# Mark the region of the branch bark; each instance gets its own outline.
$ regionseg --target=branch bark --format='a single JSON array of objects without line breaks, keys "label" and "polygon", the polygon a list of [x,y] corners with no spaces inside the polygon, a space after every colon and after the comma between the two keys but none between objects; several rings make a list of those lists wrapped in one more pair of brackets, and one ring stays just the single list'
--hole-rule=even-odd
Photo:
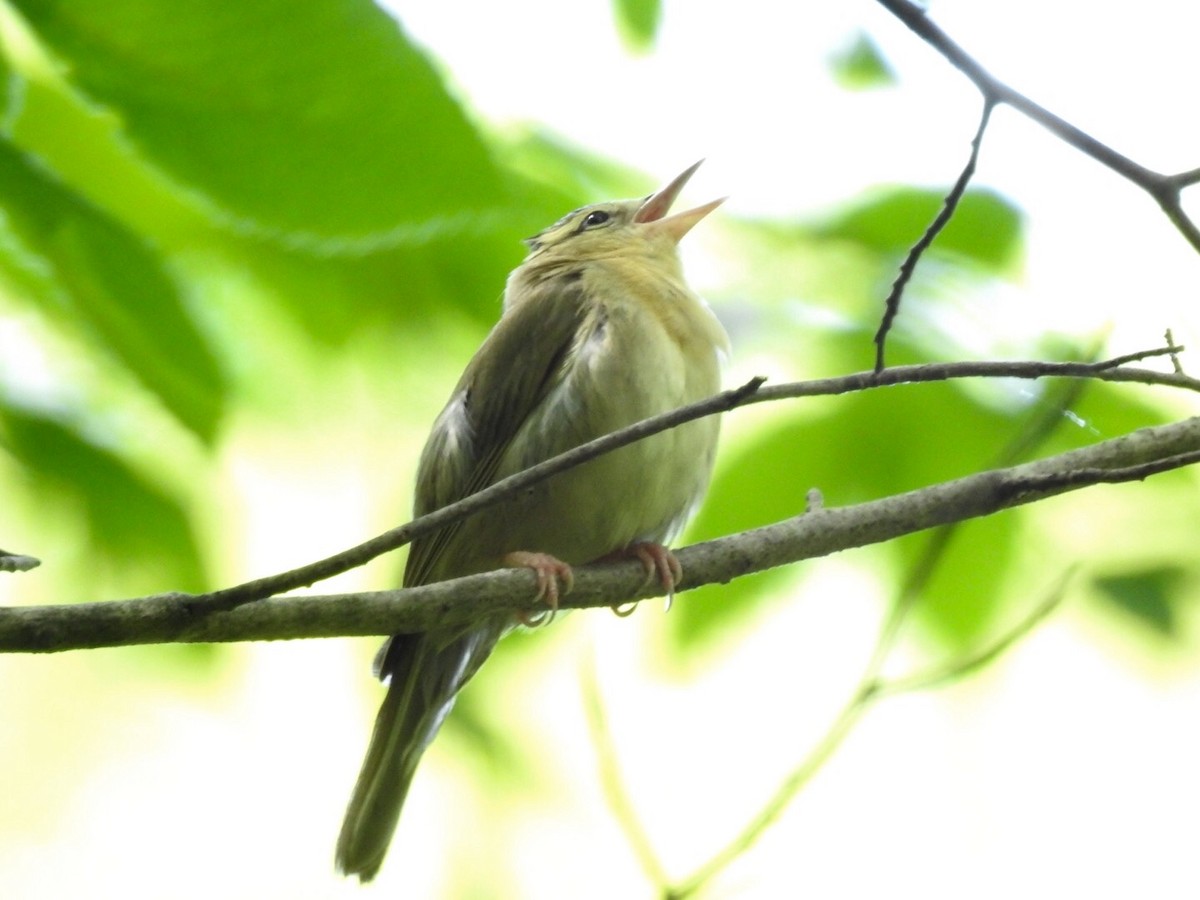
[{"label": "branch bark", "polygon": [[[405,590],[267,599],[226,610],[208,608],[189,595],[168,594],[122,601],[0,609],[0,652],[41,652],[166,642],[217,642],[389,634],[469,621],[497,611],[529,609],[535,590],[533,572],[513,568]],[[818,509],[768,526],[685,548],[678,553],[687,580],[680,591],[712,583],[724,583],[750,573],[878,542],[937,526],[990,514],[1096,484],[1135,480],[1200,461],[1200,416],[1176,423],[1153,427],[1031,463],[988,471],[883,499],[846,507]],[[573,592],[560,603],[564,609],[606,606],[659,595],[658,585],[647,585],[642,567],[634,562],[579,567]]]},{"label": "branch bark", "polygon": [[[1027,379],[1050,377],[1081,378],[1172,386],[1200,393],[1200,381],[1179,371],[1177,356],[1184,348],[1170,344],[1165,347],[1147,350],[1100,362],[976,361],[899,366],[880,372],[862,372],[846,376],[762,387],[765,378],[754,378],[743,386],[640,422],[580,446],[494,484],[462,500],[386,532],[349,549],[292,570],[190,598],[191,603],[213,610],[227,609],[304,587],[350,570],[477,511],[500,502],[532,484],[642,438],[706,416],[718,414],[753,403],[816,396],[829,396],[908,383],[934,382],[973,377],[1007,377]],[[1165,355],[1172,357],[1176,371],[1169,373],[1130,367],[1130,363]]]}]

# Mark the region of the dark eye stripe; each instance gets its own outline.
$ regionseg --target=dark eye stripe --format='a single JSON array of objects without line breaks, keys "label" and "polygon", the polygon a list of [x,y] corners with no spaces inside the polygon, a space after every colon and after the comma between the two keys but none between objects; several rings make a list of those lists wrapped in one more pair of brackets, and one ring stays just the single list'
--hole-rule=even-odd
[{"label": "dark eye stripe", "polygon": [[612,214],[604,210],[592,210],[582,218],[574,233],[578,234],[584,231],[599,227],[609,222],[612,218]]}]

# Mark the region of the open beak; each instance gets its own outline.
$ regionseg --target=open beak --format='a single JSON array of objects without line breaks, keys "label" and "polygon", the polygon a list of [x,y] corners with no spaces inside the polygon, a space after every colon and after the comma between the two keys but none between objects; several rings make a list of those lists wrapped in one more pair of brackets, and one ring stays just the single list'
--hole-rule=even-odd
[{"label": "open beak", "polygon": [[692,165],[659,191],[647,198],[634,216],[634,222],[667,234],[676,244],[694,226],[708,214],[718,207],[727,198],[721,198],[695,208],[667,216],[671,206],[690,178],[704,161],[701,160]]}]

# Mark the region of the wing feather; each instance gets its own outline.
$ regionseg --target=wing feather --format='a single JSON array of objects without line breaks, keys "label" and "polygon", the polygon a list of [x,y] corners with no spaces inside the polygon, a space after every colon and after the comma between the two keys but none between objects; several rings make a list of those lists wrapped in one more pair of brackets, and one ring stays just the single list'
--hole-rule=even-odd
[{"label": "wing feather", "polygon": [[[540,283],[523,301],[510,305],[469,364],[432,431],[418,469],[415,513],[419,516],[462,499],[496,482],[499,463],[529,416],[563,378],[564,365],[587,318],[588,302],[578,276],[565,274]],[[425,584],[461,528],[456,523],[413,543],[404,575],[404,586]]]}]

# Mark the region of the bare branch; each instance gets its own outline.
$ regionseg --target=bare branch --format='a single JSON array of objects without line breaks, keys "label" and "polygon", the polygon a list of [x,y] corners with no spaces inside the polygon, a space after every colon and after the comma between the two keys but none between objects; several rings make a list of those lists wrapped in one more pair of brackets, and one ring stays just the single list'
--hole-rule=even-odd
[{"label": "bare branch", "polygon": [[942,664],[936,667],[891,679],[880,679],[876,681],[871,696],[875,699],[905,693],[911,693],[941,687],[959,680],[989,664],[1030,633],[1062,604],[1073,570],[1066,573],[1052,591],[1014,625],[979,649],[963,657]]},{"label": "bare branch", "polygon": [[21,571],[28,571],[40,565],[40,560],[31,556],[0,550],[0,571],[14,572]]},{"label": "bare branch", "polygon": [[299,568],[210,593],[189,597],[192,605],[224,609],[304,587],[362,565],[415,539],[499,502],[536,482],[640,439],[693,420],[731,410],[751,403],[809,396],[833,395],[903,383],[935,382],[970,377],[1008,377],[1030,379],[1049,377],[1085,378],[1172,386],[1200,392],[1200,380],[1177,373],[1118,367],[1121,363],[1180,353],[1183,347],[1167,346],[1096,363],[1010,362],[958,362],[894,367],[883,372],[864,372],[842,377],[763,387],[764,378],[755,378],[740,387],[638,423],[588,443],[503,480],[471,496],[377,536],[361,544]]},{"label": "bare branch", "polygon": [[944,200],[943,207],[910,251],[901,265],[897,276],[885,301],[885,311],[874,339],[876,346],[875,373],[881,372],[885,366],[885,346],[887,336],[898,313],[903,293],[921,257],[952,218],[976,168],[980,149],[994,104],[991,99],[985,97],[981,118],[971,145],[971,151],[968,160],[955,184]]},{"label": "bare branch", "polygon": [[907,0],[878,0],[885,8],[942,55],[976,85],[986,102],[1006,104],[1041,125],[1061,140],[1101,163],[1137,186],[1153,197],[1167,216],[1193,248],[1200,252],[1200,228],[1188,216],[1182,207],[1181,194],[1183,189],[1200,181],[1200,168],[1171,175],[1156,172],[1123,155],[995,78],[947,34],[929,19],[924,9]]},{"label": "bare branch", "polygon": [[[1178,374],[1183,374],[1183,370],[1178,352],[1173,351],[1170,355],[1173,371]],[[1173,333],[1171,328],[1167,328],[1164,335],[1165,342],[1169,345],[1174,345]]]},{"label": "bare branch", "polygon": [[[196,604],[193,597],[176,594],[113,602],[0,609],[0,652],[39,652],[163,642],[212,642],[387,634],[467,622],[502,610],[531,609],[535,576],[530,570],[516,569],[485,573],[451,581],[399,591],[269,599],[223,611]],[[982,516],[1095,484],[1123,481],[1194,463],[1200,456],[1200,416],[1169,425],[1153,427],[1035,462],[990,471],[875,501],[841,508],[824,508],[771,525],[683,549],[677,554],[686,574],[686,590],[850,548],[881,542],[951,522]],[[577,569],[574,591],[559,603],[564,608],[600,607],[659,595],[658,585],[647,585],[639,562],[590,565]]]},{"label": "bare branch", "polygon": [[502,480],[470,496],[389,531],[347,550],[296,569],[191,598],[191,604],[216,610],[230,609],[242,604],[308,586],[360,566],[415,539],[498,503],[528,486],[627,444],[691,420],[736,408],[764,382],[766,378],[756,377],[742,386],[665,414],[648,419],[590,442]]}]

